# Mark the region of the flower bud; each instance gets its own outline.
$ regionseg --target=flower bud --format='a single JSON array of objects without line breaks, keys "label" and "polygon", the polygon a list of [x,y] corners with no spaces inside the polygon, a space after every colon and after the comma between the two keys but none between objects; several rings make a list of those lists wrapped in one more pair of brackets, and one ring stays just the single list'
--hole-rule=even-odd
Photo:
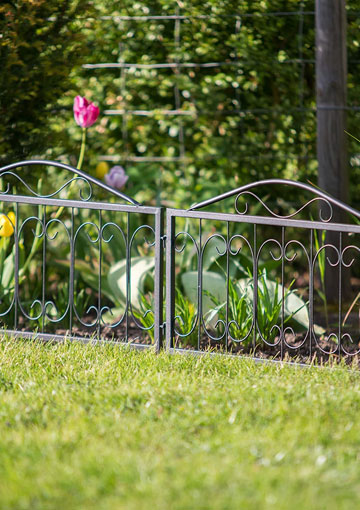
[{"label": "flower bud", "polygon": [[109,173],[105,175],[105,180],[108,185],[118,189],[122,189],[125,185],[128,179],[128,177],[125,173],[123,167],[117,165],[111,168]]},{"label": "flower bud", "polygon": [[15,220],[15,215],[12,211],[7,214],[0,214],[0,237],[9,237],[14,234]]},{"label": "flower bud", "polygon": [[97,164],[95,172],[97,178],[102,180],[109,171],[109,166],[107,162],[103,161],[102,161]]},{"label": "flower bud", "polygon": [[99,108],[89,101],[84,97],[80,96],[76,96],[74,102],[73,108],[75,121],[80,127],[85,128],[89,127],[94,124],[97,119],[99,115]]}]

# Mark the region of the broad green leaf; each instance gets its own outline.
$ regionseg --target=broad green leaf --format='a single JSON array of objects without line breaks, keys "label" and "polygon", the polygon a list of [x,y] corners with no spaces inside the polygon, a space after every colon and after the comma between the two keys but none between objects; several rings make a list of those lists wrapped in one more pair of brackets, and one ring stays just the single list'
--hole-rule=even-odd
[{"label": "broad green leaf", "polygon": [[211,265],[220,258],[223,257],[226,261],[226,257],[223,253],[226,249],[224,241],[218,237],[213,237],[208,243],[205,248],[203,252],[203,258],[202,262],[203,270],[209,270]]},{"label": "broad green leaf", "polygon": [[1,284],[4,289],[7,289],[12,283],[13,278],[14,280],[14,254],[12,251],[5,260],[4,263],[3,268],[3,272],[1,276]]},{"label": "broad green leaf", "polygon": [[[130,288],[131,302],[134,307],[139,308],[141,301],[141,297],[145,292],[145,283],[148,276],[150,276],[154,269],[155,261],[153,257],[132,257],[131,262]],[[112,266],[108,274],[108,283],[113,295],[113,299],[115,303],[121,303],[126,301],[126,288],[127,284],[126,269],[126,260],[124,259]]]},{"label": "broad green leaf", "polygon": [[[213,303],[209,295],[213,296],[218,301],[221,303],[226,300],[226,285],[225,278],[221,275],[219,273],[207,271],[203,271],[202,294],[202,302],[203,312],[205,313],[214,307]],[[182,274],[181,279],[185,294],[190,301],[196,304],[197,303],[198,283],[198,275],[197,271],[190,271]]]}]

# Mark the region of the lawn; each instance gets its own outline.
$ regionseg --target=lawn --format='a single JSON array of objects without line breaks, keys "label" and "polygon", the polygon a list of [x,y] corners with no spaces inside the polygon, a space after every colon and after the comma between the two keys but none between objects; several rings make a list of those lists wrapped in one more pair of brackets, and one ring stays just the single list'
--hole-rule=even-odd
[{"label": "lawn", "polygon": [[4,340],[0,342],[0,386],[1,396],[0,419],[0,509],[33,510],[60,509],[241,509],[345,509],[358,507],[360,496],[360,373],[355,370],[268,365],[241,359],[159,355],[110,346],[87,346],[69,343],[52,345]]}]

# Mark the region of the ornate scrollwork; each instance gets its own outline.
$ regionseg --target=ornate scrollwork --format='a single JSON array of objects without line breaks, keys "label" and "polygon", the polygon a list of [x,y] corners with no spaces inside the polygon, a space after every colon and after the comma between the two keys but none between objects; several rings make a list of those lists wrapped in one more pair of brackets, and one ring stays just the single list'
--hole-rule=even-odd
[{"label": "ornate scrollwork", "polygon": [[[95,245],[100,242],[101,236],[101,231],[98,225],[91,221],[86,221],[79,226],[76,231],[74,235],[73,241],[74,261],[74,265],[73,269],[75,268],[76,264],[75,254],[76,244],[82,230],[88,227],[92,227],[95,231],[96,235],[93,239],[87,231],[85,231],[85,234],[90,243]],[[77,308],[76,302],[74,297],[73,302],[73,310],[77,319],[84,327],[89,328],[93,327],[99,324],[101,316],[100,311],[97,306],[91,305],[86,309],[86,315],[91,316],[91,312],[94,312],[96,318],[87,322],[82,319],[79,314]]]},{"label": "ornate scrollwork", "polygon": [[346,339],[350,344],[354,345],[354,341],[352,337],[349,333],[343,333],[341,337],[341,348],[343,353],[348,356],[355,356],[359,354],[360,354],[360,337],[358,340],[357,344],[358,348],[356,350],[350,351],[345,347],[346,345]]},{"label": "ornate scrollwork", "polygon": [[202,273],[203,269],[203,260],[205,251],[208,245],[214,240],[219,240],[225,245],[223,250],[220,249],[216,243],[215,247],[216,251],[220,257],[227,253],[228,246],[227,241],[221,234],[214,234],[208,237],[208,238],[202,247],[200,254],[199,276],[200,280],[199,285],[199,295],[201,302],[201,323],[204,331],[208,338],[214,341],[219,341],[226,337],[227,330],[227,326],[226,322],[222,319],[217,320],[214,325],[214,329],[218,330],[222,326],[224,331],[217,336],[212,335],[207,328],[205,319],[203,311],[203,291],[202,287],[203,275]]},{"label": "ornate scrollwork", "polygon": [[[44,308],[42,302],[38,299],[34,299],[31,304],[29,310],[32,311],[36,306],[40,306],[40,312],[33,314],[27,313],[23,305],[21,300],[20,291],[21,286],[19,283],[18,305],[24,317],[30,320],[34,321],[40,319],[44,314]],[[45,236],[45,228],[44,219],[36,216],[30,216],[23,221],[19,229],[18,239],[20,238],[25,226],[30,222],[35,221],[41,230],[37,233],[35,229],[31,227],[31,230],[35,238],[40,239]],[[23,268],[19,267],[20,271]]]},{"label": "ornate scrollwork", "polygon": [[[185,231],[182,231],[175,234],[174,239],[174,249],[176,253],[183,253],[187,245],[187,241],[190,239],[196,251],[197,257],[199,261],[199,245],[195,239],[190,233]],[[182,334],[176,326],[176,321],[178,321],[181,325],[185,325],[185,320],[179,315],[174,316],[174,332],[177,337],[183,338],[190,337],[194,332],[198,324],[199,320],[199,315],[198,311],[197,311],[190,326],[190,330],[183,333]],[[182,236],[184,236],[184,240],[182,246],[177,246],[176,244],[178,240]]]},{"label": "ornate scrollwork", "polygon": [[145,234],[144,237],[144,241],[149,248],[155,246],[155,232],[154,228],[149,225],[140,225],[134,232],[131,237],[129,242],[128,263],[129,292],[128,300],[128,304],[130,313],[132,319],[136,325],[140,330],[147,331],[153,329],[155,325],[155,316],[153,310],[149,309],[142,311],[142,318],[145,319],[151,312],[154,316],[154,320],[150,326],[145,326],[138,321],[134,313],[131,295],[131,273],[132,275],[131,266],[131,256],[133,244],[136,237],[139,232],[147,229],[154,237],[154,241],[149,241]]},{"label": "ornate scrollwork", "polygon": [[[82,188],[79,189],[79,197],[81,201],[89,201],[92,197],[92,185],[95,185],[110,194],[122,199],[131,204],[138,206],[142,205],[135,200],[116,189],[91,176],[80,170],[68,165],[59,162],[46,160],[29,160],[25,161],[22,161],[8,165],[0,169],[0,177],[11,176],[19,181],[33,197],[48,199],[54,197],[67,187],[72,186],[73,182],[79,181],[86,185],[88,191],[86,195],[84,193]],[[53,167],[68,171],[74,175],[74,177],[66,182],[58,189],[52,193],[42,195],[33,190],[17,173],[13,172],[13,170],[34,166],[38,166]],[[0,192],[0,196],[3,195],[9,194],[10,190],[9,182],[6,189]]]},{"label": "ornate scrollwork", "polygon": [[[246,215],[249,207],[246,201],[244,210],[241,210],[238,204],[240,198],[246,195],[253,198],[264,207],[267,212],[273,217],[277,219],[288,219],[293,218],[306,208],[315,202],[319,202],[327,207],[328,213],[325,217],[321,206],[319,212],[319,218],[321,222],[326,223],[330,222],[333,217],[333,208],[334,206],[360,220],[360,212],[317,188],[307,184],[299,182],[281,179],[268,179],[248,184],[199,203],[194,205],[189,209],[192,211],[198,210],[213,204],[218,203],[228,198],[235,197],[235,210],[238,215]],[[308,201],[298,209],[292,213],[287,215],[280,215],[271,210],[263,200],[251,190],[260,187],[268,191],[273,186],[286,186],[308,192],[316,196]]]},{"label": "ornate scrollwork", "polygon": [[[111,229],[115,229],[120,235],[120,238],[123,242],[124,248],[127,253],[127,243],[126,236],[122,228],[117,224],[111,221],[109,221],[102,226],[100,234],[101,240],[107,244],[111,243],[113,240],[117,242],[119,241],[114,238],[114,234],[112,233],[107,237],[105,233],[108,229],[111,233]],[[117,327],[124,322],[129,307],[128,302],[128,296],[126,296],[126,301],[123,312],[119,319],[114,323],[110,323],[105,321],[103,315],[108,312],[109,314],[113,316],[113,311],[111,307],[107,306],[103,306],[100,311],[101,322],[105,326],[113,329]]]},{"label": "ornate scrollwork", "polygon": [[310,200],[294,212],[290,214],[286,215],[280,215],[271,210],[263,200],[258,196],[254,193],[249,191],[243,191],[238,194],[235,199],[235,204],[234,204],[237,214],[242,215],[246,215],[249,209],[249,206],[247,202],[245,202],[245,208],[243,211],[239,210],[238,203],[239,199],[247,195],[252,197],[265,208],[268,213],[272,216],[279,219],[288,219],[296,217],[298,215],[305,209],[315,202],[319,202],[326,205],[329,210],[329,213],[327,217],[323,217],[322,208],[319,208],[319,217],[320,221],[325,223],[330,222],[333,216],[333,209],[331,203],[327,199],[320,197],[316,197]]},{"label": "ornate scrollwork", "polygon": [[[325,257],[328,264],[332,267],[336,267],[340,265],[342,260],[342,255],[337,247],[331,244],[325,244],[319,248],[314,255],[313,262],[312,261],[313,269],[313,275],[315,272],[315,266],[318,259],[322,256],[322,252],[325,252]],[[326,350],[321,343],[319,338],[315,331],[315,328],[313,324],[312,331],[312,337],[314,338],[316,345],[319,350],[325,354],[330,355],[336,353],[338,350],[339,341],[340,339],[338,334],[331,332],[327,335],[327,344],[330,348],[330,350]],[[329,256],[326,253],[330,250],[335,256],[335,260],[331,260]],[[331,349],[331,343],[335,346]]]},{"label": "ornate scrollwork", "polygon": [[[348,356],[354,356],[360,354],[360,331],[359,333],[359,337],[357,341],[357,349],[349,351],[346,344],[356,345],[352,336],[350,333],[346,332],[341,335],[341,349],[344,354]],[[347,263],[345,259],[347,254],[351,250],[355,250],[360,255],[360,247],[353,245],[348,245],[342,250],[341,255],[341,263],[343,267],[348,268],[352,266],[355,261],[355,257],[352,257]]]},{"label": "ornate scrollwork", "polygon": [[[288,343],[286,335],[288,334],[295,339],[296,335],[294,329],[290,326],[286,326],[283,331],[282,335],[284,343],[288,348],[294,350],[299,349],[309,341],[311,333],[310,318],[308,328],[302,340],[294,345]],[[307,267],[309,271],[311,265],[309,253],[305,247],[300,241],[296,240],[289,240],[284,247],[284,260],[288,262],[293,262],[299,254],[295,250],[292,256],[287,255],[287,252],[292,245],[301,248],[302,253],[304,253],[306,257],[307,261]],[[306,309],[307,311],[307,304]],[[308,310],[307,313],[308,316]]]},{"label": "ornate scrollwork", "polygon": [[[229,255],[236,257],[243,249],[245,245],[249,250],[251,255],[252,265],[252,274],[254,271],[254,256],[253,249],[247,238],[240,234],[236,234],[231,236],[228,242],[228,249]],[[239,338],[234,337],[231,333],[231,326],[235,327],[239,331],[241,331],[241,325],[234,319],[228,320],[227,329],[227,334],[228,338],[237,344],[245,344],[245,343],[253,332],[255,323],[255,319],[253,311],[253,306],[251,306],[252,310],[252,316],[251,323],[247,331],[243,337]],[[243,244],[239,247],[232,250],[232,245],[235,241],[239,241]],[[241,299],[241,296],[238,297]]]},{"label": "ornate scrollwork", "polygon": [[[80,200],[85,201],[89,201],[92,197],[92,185],[85,177],[77,176],[69,180],[54,192],[49,194],[39,194],[28,185],[20,176],[15,173],[11,171],[0,172],[0,178],[9,175],[15,178],[34,196],[38,198],[51,198],[61,193],[61,191],[68,187],[73,183],[78,181],[84,183],[88,188],[88,194],[84,196],[82,188],[79,189],[79,194]],[[9,194],[10,190],[10,185],[8,182],[6,189],[0,192],[0,196],[3,195]]]}]

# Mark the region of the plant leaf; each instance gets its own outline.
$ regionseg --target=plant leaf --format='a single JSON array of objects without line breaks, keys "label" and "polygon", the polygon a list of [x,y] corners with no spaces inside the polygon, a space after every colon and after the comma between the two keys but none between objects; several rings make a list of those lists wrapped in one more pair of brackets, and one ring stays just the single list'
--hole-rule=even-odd
[{"label": "plant leaf", "polygon": [[[131,258],[131,269],[130,288],[131,302],[134,307],[140,308],[141,299],[141,295],[145,294],[145,283],[148,275],[149,277],[154,270],[155,262],[154,257],[138,257],[140,256]],[[126,288],[127,284],[126,269],[126,259],[124,259],[112,266],[108,274],[108,283],[113,295],[113,299],[115,303],[122,303],[126,301]]]}]

